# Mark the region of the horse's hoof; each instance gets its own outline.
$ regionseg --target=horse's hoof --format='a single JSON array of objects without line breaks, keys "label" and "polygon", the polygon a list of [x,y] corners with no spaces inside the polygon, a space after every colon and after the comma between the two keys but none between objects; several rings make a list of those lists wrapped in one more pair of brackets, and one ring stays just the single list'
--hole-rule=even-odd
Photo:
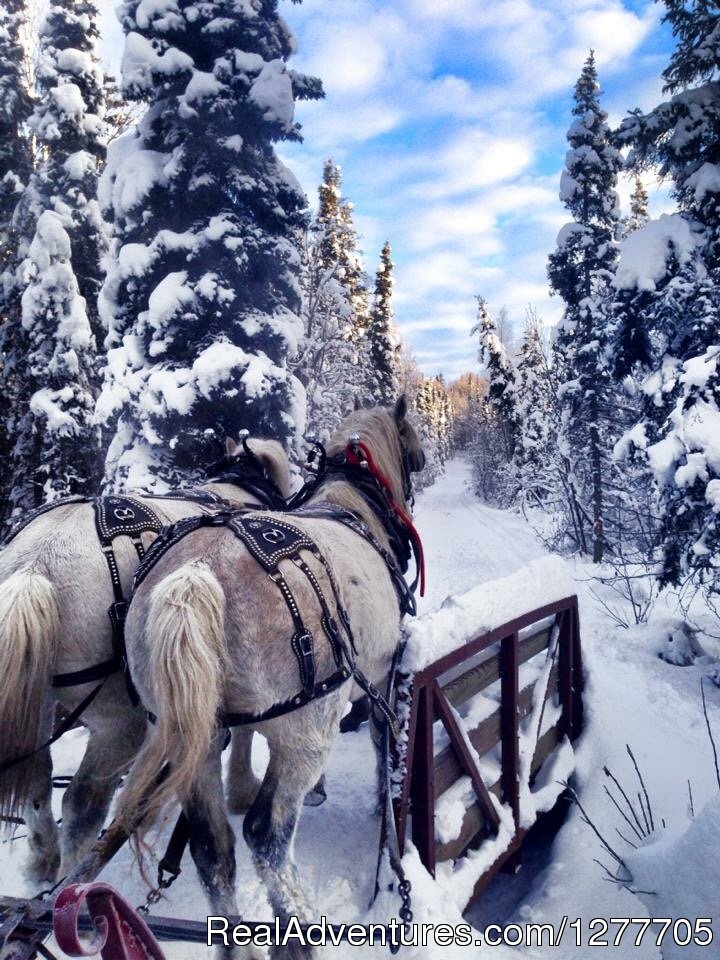
[{"label": "horse's hoof", "polygon": [[325,777],[323,775],[311,790],[304,797],[303,805],[307,806],[316,807],[322,805],[327,798],[327,794],[325,786]]},{"label": "horse's hoof", "polygon": [[340,720],[340,733],[355,732],[363,723],[368,721],[370,714],[370,702],[368,697],[364,696],[353,703],[349,712]]}]

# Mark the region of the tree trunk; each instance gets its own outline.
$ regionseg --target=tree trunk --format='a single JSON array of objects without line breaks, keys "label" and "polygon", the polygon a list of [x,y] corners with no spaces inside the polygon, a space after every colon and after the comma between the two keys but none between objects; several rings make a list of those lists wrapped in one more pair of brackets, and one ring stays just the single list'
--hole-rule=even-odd
[{"label": "tree trunk", "polygon": [[602,563],[604,545],[603,526],[603,504],[602,469],[598,418],[599,414],[597,396],[593,393],[590,404],[590,416],[591,420],[589,432],[591,466],[592,464],[592,494],[593,516],[593,563]]}]

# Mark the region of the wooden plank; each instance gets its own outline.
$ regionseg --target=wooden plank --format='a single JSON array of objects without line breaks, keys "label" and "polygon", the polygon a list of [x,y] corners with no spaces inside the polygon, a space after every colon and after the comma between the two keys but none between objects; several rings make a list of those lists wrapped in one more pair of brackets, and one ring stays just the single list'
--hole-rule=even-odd
[{"label": "wooden plank", "polygon": [[[449,681],[441,687],[446,698],[456,709],[493,683],[500,679],[500,654],[497,653]],[[529,635],[522,640],[519,647],[519,663],[523,663],[530,659],[548,646],[552,628],[545,628],[540,631]]]},{"label": "wooden plank", "polygon": [[470,777],[479,804],[485,818],[489,823],[492,830],[497,833],[500,821],[499,816],[490,798],[474,759],[470,752],[455,715],[443,695],[436,680],[433,684],[433,696],[436,709],[446,730],[464,773]]},{"label": "wooden plank", "polygon": [[[477,803],[473,803],[466,811],[460,831],[457,837],[446,843],[437,843],[436,848],[436,862],[459,858],[468,848],[478,836],[486,831],[486,827],[481,808]],[[551,754],[564,735],[560,724],[556,724],[545,732],[540,739],[534,755],[531,767],[531,784],[536,777],[545,761]],[[501,780],[497,780],[488,790],[500,799],[502,792]]]},{"label": "wooden plank", "polygon": [[[500,715],[499,706],[496,710],[466,734],[479,756],[483,756],[500,741]],[[435,781],[436,795],[439,796],[463,775],[463,770],[451,745],[449,745],[435,757]],[[530,713],[534,688],[536,681],[534,680],[522,689],[519,698],[519,718],[524,718]],[[547,699],[556,694],[558,689],[558,669],[556,664],[552,669],[548,682]]]},{"label": "wooden plank", "polygon": [[[455,860],[464,853],[473,841],[482,833],[486,832],[486,823],[481,809],[478,803],[473,803],[466,810],[461,829],[457,837],[445,843],[437,843],[436,848],[436,863],[451,859]],[[499,799],[502,791],[500,779],[489,788],[489,792]]]},{"label": "wooden plank", "polygon": [[435,841],[434,828],[435,806],[433,738],[433,702],[430,685],[425,685],[419,690],[418,714],[413,755],[408,762],[412,764],[411,796],[412,810],[412,838],[424,866],[433,876],[435,867]]},{"label": "wooden plank", "polygon": [[531,767],[531,786],[545,761],[552,753],[565,736],[562,721],[560,721],[549,729],[540,737],[535,750]]},{"label": "wooden plank", "polygon": [[[503,803],[508,804],[512,810],[515,835],[520,829],[520,805],[519,782],[520,771],[518,703],[519,697],[519,639],[516,633],[501,640],[501,702],[500,706],[501,726],[501,778]],[[520,867],[520,852],[518,848],[507,862],[507,866],[515,873]]]},{"label": "wooden plank", "polygon": [[446,655],[442,656],[415,674],[415,682],[421,685],[431,680],[445,676],[459,666],[471,660],[509,634],[522,632],[533,627],[567,609],[573,607],[577,602],[577,596],[571,595],[561,600],[530,611],[497,628],[483,633],[470,640]]}]

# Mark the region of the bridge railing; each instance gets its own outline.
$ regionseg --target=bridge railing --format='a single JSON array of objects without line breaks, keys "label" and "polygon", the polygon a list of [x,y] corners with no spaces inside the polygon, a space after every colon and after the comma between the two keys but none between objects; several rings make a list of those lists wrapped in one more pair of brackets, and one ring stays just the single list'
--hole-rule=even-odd
[{"label": "bridge railing", "polygon": [[[479,895],[500,868],[515,870],[520,866],[521,844],[529,825],[521,826],[520,765],[521,722],[537,709],[536,689],[537,675],[521,685],[521,666],[525,675],[541,673],[545,683],[536,740],[529,770],[530,787],[544,764],[566,737],[574,741],[582,727],[582,669],[577,598],[572,596],[537,609],[473,639],[413,675],[411,683],[404,774],[394,805],[401,850],[409,832],[424,865],[433,876],[438,862],[456,859],[498,833],[501,819],[493,795],[511,810],[514,829],[512,839],[479,879],[470,901]],[[453,839],[442,842],[436,838],[436,802],[461,776],[469,776],[476,799],[466,810],[461,828]],[[483,692],[498,697],[497,707],[469,729],[462,717],[470,700]],[[477,758],[500,753],[500,776],[486,784]],[[556,708],[548,710],[544,729],[539,729],[546,706]]]}]

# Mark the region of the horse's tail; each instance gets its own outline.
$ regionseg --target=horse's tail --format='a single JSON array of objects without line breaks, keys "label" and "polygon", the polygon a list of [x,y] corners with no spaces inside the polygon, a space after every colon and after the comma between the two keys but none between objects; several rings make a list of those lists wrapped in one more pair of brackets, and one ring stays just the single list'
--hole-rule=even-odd
[{"label": "horse's tail", "polygon": [[[56,591],[49,579],[27,565],[15,571],[0,584],[0,678],[3,686],[0,701],[0,764],[32,753],[39,745],[60,621]],[[19,815],[31,792],[35,759],[31,757],[26,760],[12,765],[0,773],[0,817],[10,817]]]},{"label": "horse's tail", "polygon": [[174,799],[184,801],[198,777],[216,731],[216,721],[222,693],[225,597],[222,587],[206,564],[195,561],[184,565],[163,579],[152,592],[146,630],[150,685],[156,718],[150,725],[146,740],[129,774],[119,802],[116,818],[129,833],[136,832],[140,838],[152,827],[167,805]]}]

